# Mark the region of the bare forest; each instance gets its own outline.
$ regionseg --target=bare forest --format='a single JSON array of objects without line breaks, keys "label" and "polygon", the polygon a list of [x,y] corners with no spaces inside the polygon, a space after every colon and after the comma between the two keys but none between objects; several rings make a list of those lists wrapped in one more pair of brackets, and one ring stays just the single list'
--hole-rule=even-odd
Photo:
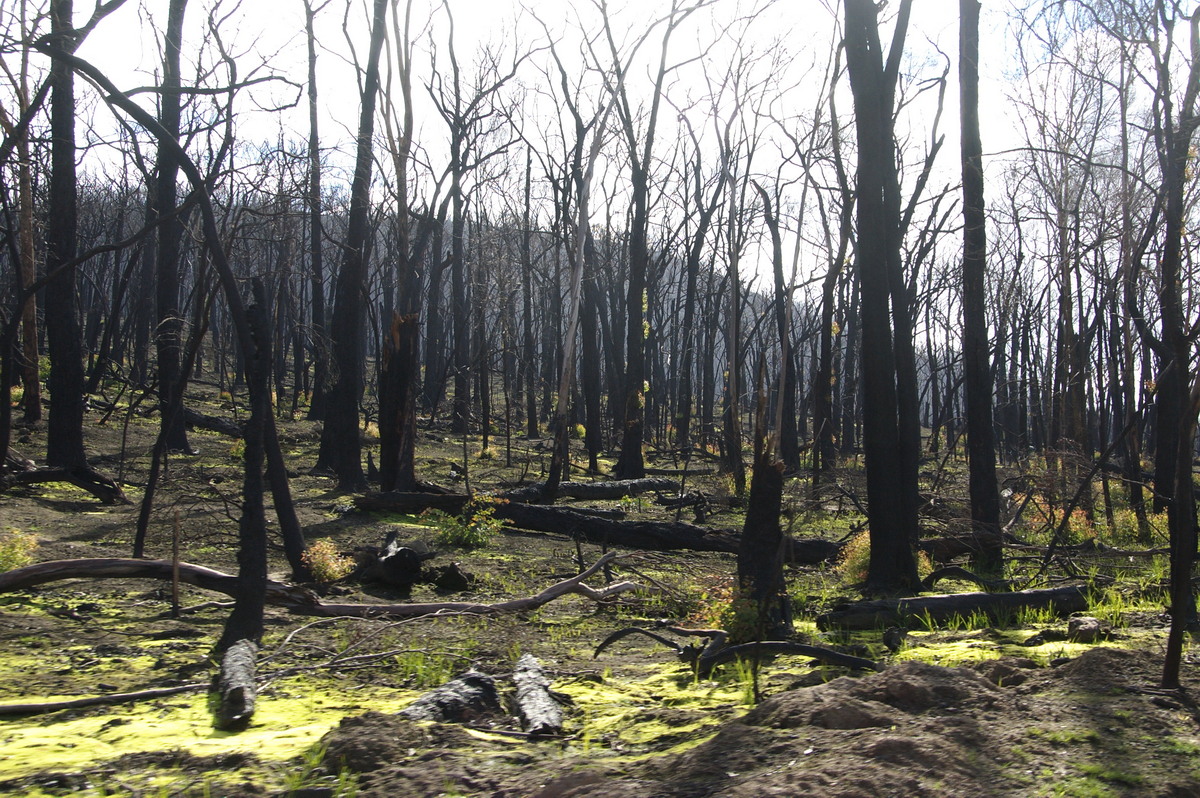
[{"label": "bare forest", "polygon": [[897,0],[513,0],[0,0],[0,776],[0,794],[115,796],[1175,796],[1200,795],[1196,579],[1200,334],[1200,5],[1182,0]]}]

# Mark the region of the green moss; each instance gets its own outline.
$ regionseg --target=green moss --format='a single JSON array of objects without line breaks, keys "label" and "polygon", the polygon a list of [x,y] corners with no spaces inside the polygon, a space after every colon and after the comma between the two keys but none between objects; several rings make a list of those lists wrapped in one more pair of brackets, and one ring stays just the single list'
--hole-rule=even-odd
[{"label": "green moss", "polygon": [[[281,681],[261,696],[251,727],[239,733],[214,730],[206,694],[198,693],[105,709],[96,713],[69,712],[9,720],[0,729],[0,779],[18,778],[42,771],[84,771],[126,754],[149,751],[180,750],[199,756],[241,752],[254,755],[262,762],[279,762],[296,757],[347,716],[363,711],[362,690],[353,685],[330,678],[295,677]],[[397,711],[415,698],[416,692],[372,688],[370,707],[383,712]],[[55,700],[51,696],[26,697],[26,700]]]},{"label": "green moss", "polygon": [[1012,629],[1001,631],[985,629],[967,633],[923,632],[909,632],[907,646],[894,656],[894,661],[916,660],[949,667],[1000,658],[1005,656],[1027,658],[1044,665],[1057,658],[1074,658],[1095,646],[1091,644],[1072,643],[1067,641],[1049,642],[1034,647],[1021,644],[1040,630],[1032,629]]},{"label": "green moss", "polygon": [[668,751],[682,751],[700,744],[714,734],[718,724],[741,714],[745,710],[740,704],[741,685],[733,678],[721,677],[715,680],[695,681],[690,668],[676,664],[648,668],[645,677],[633,679],[602,678],[591,680],[578,680],[555,687],[571,697],[582,719],[575,746],[586,753],[603,746],[625,756],[659,755]]}]

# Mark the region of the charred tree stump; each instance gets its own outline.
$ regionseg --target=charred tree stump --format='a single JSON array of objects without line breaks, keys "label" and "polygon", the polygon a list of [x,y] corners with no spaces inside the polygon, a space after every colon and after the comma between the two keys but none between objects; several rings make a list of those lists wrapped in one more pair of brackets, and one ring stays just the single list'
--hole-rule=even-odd
[{"label": "charred tree stump", "polygon": [[561,705],[549,688],[550,684],[537,659],[529,654],[523,654],[518,661],[512,677],[516,688],[516,703],[524,731],[531,735],[556,735],[561,732],[563,723],[563,714]]},{"label": "charred tree stump", "polygon": [[421,696],[398,714],[413,720],[425,720],[442,722],[463,723],[473,722],[497,714],[501,711],[499,696],[494,680],[488,675],[472,670]]}]

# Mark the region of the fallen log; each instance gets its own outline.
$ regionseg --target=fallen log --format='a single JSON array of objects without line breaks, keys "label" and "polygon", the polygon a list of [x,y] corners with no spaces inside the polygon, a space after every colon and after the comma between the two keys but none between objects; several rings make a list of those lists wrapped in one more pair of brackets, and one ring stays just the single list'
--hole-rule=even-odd
[{"label": "fallen log", "polygon": [[[560,498],[569,498],[589,501],[618,499],[650,492],[675,490],[678,483],[674,480],[660,477],[596,482],[587,482],[565,481],[558,484],[556,495]],[[543,495],[544,483],[536,483],[503,493],[501,497],[511,501],[526,502],[538,502]]]},{"label": "fallen log", "polygon": [[25,485],[49,482],[67,482],[89,493],[106,505],[125,504],[129,503],[119,484],[110,478],[88,467],[76,467],[74,468],[45,468],[19,471],[0,476],[0,490],[9,488],[16,485]]},{"label": "fallen log", "polygon": [[[73,578],[146,578],[172,580],[174,563],[169,560],[150,560],[131,558],[89,558],[43,562],[0,573],[0,593],[27,588],[50,582]],[[236,595],[238,578],[204,566],[178,562],[178,577],[180,582],[204,589],[232,596]],[[266,602],[300,612],[304,606],[316,607],[319,603],[316,595],[306,589],[268,580],[266,590]]]},{"label": "fallen log", "polygon": [[[266,603],[299,614],[321,617],[408,618],[440,614],[493,614],[535,609],[565,595],[578,594],[596,602],[605,602],[642,586],[628,581],[617,582],[598,589],[588,586],[584,581],[621,557],[610,551],[581,573],[552,585],[535,595],[489,604],[462,602],[441,602],[402,604],[324,604],[310,590],[269,580],[266,584]],[[22,589],[58,580],[72,578],[148,578],[171,580],[173,571],[171,561],[122,558],[97,558],[44,562],[0,573],[0,593]],[[236,596],[238,578],[203,566],[180,562],[178,566],[179,580],[185,584]]]},{"label": "fallen log", "polygon": [[974,535],[950,535],[940,537],[924,539],[917,542],[917,548],[927,554],[936,563],[946,563],[958,557],[970,555],[982,551],[985,543]]},{"label": "fallen log", "polygon": [[845,544],[841,542],[817,538],[796,538],[785,536],[783,543],[783,556],[785,564],[802,565],[816,565],[835,560],[840,554]]},{"label": "fallen log", "polygon": [[214,712],[214,725],[217,729],[227,731],[246,729],[253,716],[256,706],[257,689],[255,681],[256,659],[258,648],[253,641],[242,639],[230,645],[223,655],[217,686],[217,707]]},{"label": "fallen log", "polygon": [[981,612],[994,619],[1000,614],[1013,612],[1023,609],[1048,609],[1060,615],[1087,610],[1087,589],[1078,585],[1056,588],[999,593],[977,592],[867,601],[844,605],[817,617],[817,629],[870,629],[909,624],[915,621],[943,622],[955,616],[965,617]]},{"label": "fallen log", "polygon": [[[737,533],[682,523],[610,520],[588,512],[569,508],[533,505],[510,501],[494,504],[494,516],[522,529],[563,534],[580,537],[591,542],[641,549],[671,550],[678,549],[737,552]],[[470,498],[464,495],[444,495],[390,492],[366,494],[354,500],[359,509],[414,513],[430,508],[458,513]]]},{"label": "fallen log", "polygon": [[[593,543],[638,549],[711,551],[737,553],[740,533],[735,530],[720,529],[680,522],[631,521],[606,519],[589,510],[511,502],[495,504],[494,516],[520,529],[561,534],[580,538]],[[465,494],[450,495],[396,492],[366,494],[355,499],[355,505],[362,510],[418,513],[427,508],[459,513],[469,498]],[[844,545],[840,542],[814,538],[787,538],[784,544],[784,562],[792,564],[817,564],[834,559]]]},{"label": "fallen log", "polygon": [[411,514],[418,514],[427,509],[432,509],[455,514],[460,513],[471,497],[464,494],[446,494],[427,492],[411,492],[391,491],[378,493],[368,493],[354,498],[354,504],[359,510],[393,512]]},{"label": "fallen log", "polygon": [[563,719],[562,707],[549,688],[550,683],[537,659],[530,654],[524,654],[519,658],[512,677],[516,688],[516,702],[523,730],[531,735],[557,735],[562,731]]},{"label": "fallen log", "polygon": [[711,467],[689,468],[676,468],[646,467],[644,470],[647,475],[652,476],[661,476],[681,478],[685,476],[709,476],[717,473],[717,469]]},{"label": "fallen log", "polygon": [[242,438],[244,434],[242,426],[230,420],[221,417],[204,414],[191,408],[184,407],[182,411],[184,415],[184,422],[187,427],[194,429],[203,429],[238,439]]},{"label": "fallen log", "polygon": [[738,533],[679,522],[616,521],[600,518],[568,508],[510,503],[496,506],[495,516],[523,529],[556,533],[577,537],[595,543],[639,549],[671,550],[680,549],[737,552]]}]

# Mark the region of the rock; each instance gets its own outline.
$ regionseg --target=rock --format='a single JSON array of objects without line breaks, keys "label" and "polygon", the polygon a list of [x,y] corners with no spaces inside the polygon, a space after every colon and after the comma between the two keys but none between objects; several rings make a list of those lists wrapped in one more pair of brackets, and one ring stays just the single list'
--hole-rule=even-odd
[{"label": "rock", "polygon": [[1083,616],[1070,618],[1068,624],[1068,639],[1073,642],[1082,643],[1091,643],[1108,638],[1111,634],[1111,627],[1103,621],[1094,617]]}]

